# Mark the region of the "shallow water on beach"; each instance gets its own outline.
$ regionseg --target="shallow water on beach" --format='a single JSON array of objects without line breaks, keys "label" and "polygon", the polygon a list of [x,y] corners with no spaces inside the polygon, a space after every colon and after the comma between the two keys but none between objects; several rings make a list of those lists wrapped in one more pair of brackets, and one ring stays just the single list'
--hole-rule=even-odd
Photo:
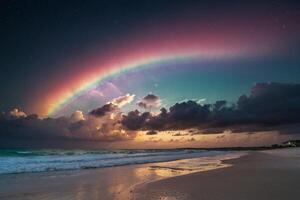
[{"label": "shallow water on beach", "polygon": [[245,153],[235,153],[233,154],[223,155],[207,157],[196,158],[179,160],[167,162],[149,164],[149,166],[148,167],[140,168],[139,170],[141,174],[154,174],[159,177],[164,178],[172,177],[201,171],[206,171],[219,168],[230,166],[229,164],[225,164],[221,162],[224,160],[237,158],[244,154]]},{"label": "shallow water on beach", "polygon": [[36,199],[64,199],[94,199],[117,200],[122,200],[131,199],[130,195],[133,188],[149,182],[180,175],[219,168],[229,166],[221,163],[221,160],[236,158],[242,155],[239,153],[223,153],[220,155],[209,155],[196,158],[183,159],[174,161],[117,167],[111,167],[98,169],[48,172],[36,173],[6,174],[0,175],[0,199],[20,199],[24,200],[29,199],[35,200]]}]

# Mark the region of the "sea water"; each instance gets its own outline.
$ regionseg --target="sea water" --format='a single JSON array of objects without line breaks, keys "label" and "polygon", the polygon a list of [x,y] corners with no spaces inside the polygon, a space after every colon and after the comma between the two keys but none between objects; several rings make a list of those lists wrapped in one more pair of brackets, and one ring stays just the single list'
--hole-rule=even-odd
[{"label": "sea water", "polygon": [[43,172],[52,171],[73,170],[99,168],[128,165],[137,164],[150,163],[170,161],[182,159],[186,159],[202,157],[208,157],[229,154],[229,151],[222,151],[198,150],[185,149],[167,150],[69,150],[49,149],[33,150],[11,149],[0,150],[0,174],[26,173],[33,172]]}]

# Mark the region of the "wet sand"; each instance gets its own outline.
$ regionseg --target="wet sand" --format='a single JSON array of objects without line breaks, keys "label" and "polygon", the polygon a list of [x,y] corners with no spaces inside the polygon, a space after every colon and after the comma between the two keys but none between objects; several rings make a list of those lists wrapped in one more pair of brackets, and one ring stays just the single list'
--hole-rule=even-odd
[{"label": "wet sand", "polygon": [[180,199],[183,200],[235,200],[269,200],[298,199],[300,195],[300,151],[298,147],[293,149],[287,149],[256,152],[252,152],[247,155],[237,159],[225,161],[225,163],[234,165],[230,167],[175,177],[161,180],[141,185],[136,187],[134,193],[134,199],[153,200],[153,199],[170,200]]},{"label": "wet sand", "polygon": [[182,199],[202,199],[209,200],[228,199],[232,200],[263,199],[297,199],[300,194],[300,153],[299,148],[292,150],[279,150],[260,152],[249,152],[248,154],[237,159],[233,159],[232,155],[228,156],[211,157],[180,160],[169,162],[156,163],[97,169],[92,169],[68,171],[0,175],[0,200],[22,200],[47,200],[58,199],[63,200],[72,199],[83,200],[87,199],[116,200],[136,199],[140,200],[155,199],[167,200]]},{"label": "wet sand", "polygon": [[64,200],[70,199],[83,200],[92,200],[96,199],[107,200],[124,200],[132,198],[132,189],[137,185],[162,179],[190,173],[226,167],[229,165],[221,163],[221,160],[228,159],[239,156],[239,153],[232,155],[233,154],[219,156],[195,158],[196,159],[186,159],[168,162],[144,164],[138,165],[105,168],[99,169],[90,169],[69,171],[46,172],[0,175],[0,199],[3,200],[51,200],[55,199]]}]

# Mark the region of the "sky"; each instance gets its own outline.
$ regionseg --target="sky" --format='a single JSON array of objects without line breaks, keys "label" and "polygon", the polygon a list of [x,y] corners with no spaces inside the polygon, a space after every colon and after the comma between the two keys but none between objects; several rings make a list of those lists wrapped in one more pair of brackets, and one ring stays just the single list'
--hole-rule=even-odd
[{"label": "sky", "polygon": [[0,70],[0,109],[2,113],[0,117],[0,146],[24,146],[43,141],[45,146],[74,146],[128,148],[208,147],[225,146],[253,146],[277,143],[290,139],[297,139],[300,119],[296,114],[300,109],[300,67],[300,4],[296,1],[247,1],[242,3],[238,1],[136,1],[132,0],[106,1],[47,1],[7,1],[0,2]]}]

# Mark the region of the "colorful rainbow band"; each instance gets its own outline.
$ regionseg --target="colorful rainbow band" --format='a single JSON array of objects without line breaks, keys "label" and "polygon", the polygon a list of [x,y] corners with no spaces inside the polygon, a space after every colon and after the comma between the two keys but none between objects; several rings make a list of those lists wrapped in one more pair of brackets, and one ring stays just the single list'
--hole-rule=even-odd
[{"label": "colorful rainbow band", "polygon": [[62,99],[51,106],[50,105],[46,115],[50,116],[55,115],[55,113],[81,95],[86,92],[90,90],[96,86],[103,81],[111,79],[112,77],[116,77],[129,72],[136,69],[143,69],[160,63],[179,62],[183,60],[187,60],[195,58],[197,58],[197,56],[193,55],[179,55],[177,56],[170,56],[150,59],[137,61],[126,65],[113,67],[108,67],[112,70],[107,71],[105,74],[100,74],[98,78],[87,83],[83,85],[71,93],[65,94],[66,95],[60,98]]}]

